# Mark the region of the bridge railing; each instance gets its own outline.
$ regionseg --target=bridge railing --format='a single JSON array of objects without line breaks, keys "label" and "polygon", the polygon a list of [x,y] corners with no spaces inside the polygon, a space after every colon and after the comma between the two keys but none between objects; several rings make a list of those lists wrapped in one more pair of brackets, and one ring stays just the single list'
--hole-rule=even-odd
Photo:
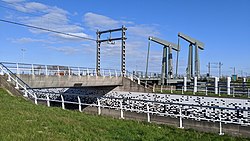
[{"label": "bridge railing", "polygon": [[[146,100],[134,98],[122,97],[117,97],[113,95],[108,95],[96,97],[96,96],[65,93],[50,93],[42,92],[37,94],[37,101],[46,101],[48,107],[54,102],[61,103],[61,107],[65,110],[65,104],[69,104],[78,105],[79,111],[82,112],[83,106],[90,106],[98,108],[98,114],[101,114],[103,108],[114,109],[120,111],[120,117],[124,119],[124,112],[127,111],[147,114],[147,121],[150,122],[151,120],[151,115],[171,117],[179,118],[179,127],[183,129],[183,119],[191,119],[199,121],[218,122],[219,126],[219,133],[223,135],[222,128],[222,123],[226,124],[228,123],[233,124],[237,124],[246,126],[250,126],[250,109],[242,108],[238,107],[236,108],[232,108],[215,106],[211,106],[191,104],[187,104],[171,102],[164,101],[158,100]],[[209,116],[199,112],[200,111],[211,111],[214,113]],[[109,93],[118,93],[113,91]],[[240,112],[242,115],[238,115]],[[231,117],[228,117],[229,113]]]},{"label": "bridge railing", "polygon": [[52,65],[48,65],[34,64],[18,63],[2,62],[2,64],[6,66],[9,70],[15,74],[19,74],[36,75],[53,75],[64,76],[68,75],[81,76],[104,76],[117,77],[122,76],[120,70],[110,69],[101,69],[99,74],[98,75],[95,68],[80,67],[68,66]]}]

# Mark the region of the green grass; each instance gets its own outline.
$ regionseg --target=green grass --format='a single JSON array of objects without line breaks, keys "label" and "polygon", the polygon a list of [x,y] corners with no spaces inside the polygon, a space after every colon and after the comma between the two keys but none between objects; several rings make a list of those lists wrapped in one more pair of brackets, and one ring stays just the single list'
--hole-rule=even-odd
[{"label": "green grass", "polygon": [[13,140],[26,140],[24,141],[33,140],[49,140],[53,141],[58,140],[58,141],[69,140],[103,140],[107,141],[114,140],[151,140],[176,141],[180,140],[197,141],[203,140],[204,141],[219,141],[223,140],[227,141],[244,140],[248,139],[228,136],[221,136],[214,134],[199,132],[192,130],[187,130],[179,129],[163,125],[159,125],[129,120],[121,120],[108,117],[84,114],[76,111],[64,110],[60,108],[51,108],[41,105],[35,105],[29,101],[27,101],[20,97],[12,96],[2,89],[0,89],[0,141]]}]

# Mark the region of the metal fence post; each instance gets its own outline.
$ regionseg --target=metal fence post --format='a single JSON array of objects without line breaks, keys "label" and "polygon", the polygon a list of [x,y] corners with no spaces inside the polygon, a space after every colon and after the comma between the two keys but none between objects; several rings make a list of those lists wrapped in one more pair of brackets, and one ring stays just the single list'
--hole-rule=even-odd
[{"label": "metal fence post", "polygon": [[27,90],[26,86],[24,86],[24,97],[28,97]]},{"label": "metal fence post", "polygon": [[87,74],[85,75],[89,76],[89,69],[87,68],[86,72]]},{"label": "metal fence post", "polygon": [[170,93],[172,94],[173,93],[172,86],[170,86]]},{"label": "metal fence post", "polygon": [[205,92],[206,96],[208,95],[208,91],[206,86],[205,88]]},{"label": "metal fence post", "polygon": [[218,84],[219,78],[217,77],[216,76],[214,82],[215,80],[215,86],[214,90],[215,94],[218,94]]},{"label": "metal fence post", "polygon": [[32,75],[35,75],[34,70],[34,66],[33,63],[31,67],[33,67],[31,69]]},{"label": "metal fence post", "polygon": [[71,75],[71,71],[69,65],[68,67],[68,71],[69,75],[68,73],[69,77]]},{"label": "metal fence post", "polygon": [[187,77],[184,77],[184,90],[186,93],[187,89]]},{"label": "metal fence post", "polygon": [[101,109],[100,100],[101,99],[97,98],[98,110],[98,115],[101,115]]},{"label": "metal fence post", "polygon": [[62,105],[62,109],[65,109],[65,107],[63,95],[61,95]]},{"label": "metal fence post", "polygon": [[79,107],[79,111],[82,112],[81,103],[80,97],[78,95],[77,99],[78,98]]},{"label": "metal fence post", "polygon": [[20,74],[19,70],[19,66],[17,62],[16,65],[16,73],[19,74]]},{"label": "metal fence post", "polygon": [[78,76],[82,75],[80,73],[80,68],[78,66]]},{"label": "metal fence post", "polygon": [[111,72],[109,68],[109,73],[110,79],[112,75],[111,76]]},{"label": "metal fence post", "polygon": [[222,88],[218,87],[219,92],[219,96],[221,96],[221,89]]},{"label": "metal fence post", "polygon": [[7,71],[8,79],[8,80],[6,81],[11,82],[11,77],[9,73]]},{"label": "metal fence post", "polygon": [[46,64],[45,66],[45,74],[47,77],[48,73],[48,69]]},{"label": "metal fence post", "polygon": [[118,77],[117,72],[115,69],[115,77]]},{"label": "metal fence post", "polygon": [[123,100],[120,100],[120,115],[121,117],[119,118],[124,119],[123,110],[123,105],[122,104]]},{"label": "metal fence post", "polygon": [[50,101],[48,93],[46,96],[47,102],[47,106],[50,107]]},{"label": "metal fence post", "polygon": [[233,86],[233,97],[235,97],[235,88]]},{"label": "metal fence post", "polygon": [[223,130],[222,132],[222,128],[221,115],[221,109],[219,115],[220,120],[219,125],[219,135],[224,135]]},{"label": "metal fence post", "polygon": [[149,111],[150,113],[148,101],[146,106],[147,108],[147,121],[150,122],[150,114]]},{"label": "metal fence post", "polygon": [[130,80],[133,81],[134,81],[133,76],[133,74],[130,75]]},{"label": "metal fence post", "polygon": [[227,77],[227,94],[230,95],[230,87],[231,77]]},{"label": "metal fence post", "polygon": [[35,93],[34,96],[35,99],[34,100],[36,105],[38,105],[37,99],[37,95]]},{"label": "metal fence post", "polygon": [[19,84],[17,78],[17,76],[15,80],[16,84],[15,88],[18,89],[19,89]]},{"label": "metal fence post", "polygon": [[183,90],[184,86],[182,86],[182,94],[184,94],[184,88]]},{"label": "metal fence post", "polygon": [[250,89],[248,87],[247,90],[248,98],[250,98]]},{"label": "metal fence post", "polygon": [[180,115],[179,120],[179,128],[183,129],[185,127],[183,127],[182,114],[182,109],[180,105],[179,108],[179,117]]},{"label": "metal fence post", "polygon": [[161,85],[160,90],[161,94],[163,91],[163,85]]},{"label": "metal fence post", "polygon": [[57,72],[58,74],[56,75],[60,76],[60,73],[59,66],[57,66]]},{"label": "metal fence post", "polygon": [[194,77],[194,90],[193,88],[194,95],[197,91],[197,77]]}]

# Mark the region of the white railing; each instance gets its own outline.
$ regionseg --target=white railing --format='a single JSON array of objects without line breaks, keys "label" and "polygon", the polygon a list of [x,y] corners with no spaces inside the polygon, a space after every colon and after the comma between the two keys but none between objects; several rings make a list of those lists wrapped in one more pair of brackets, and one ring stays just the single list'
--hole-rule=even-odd
[{"label": "white railing", "polygon": [[63,75],[86,76],[104,76],[117,77],[122,76],[122,74],[120,70],[110,69],[102,69],[100,70],[100,74],[98,75],[95,68],[79,67],[66,66],[52,65],[31,64],[19,63],[18,63],[3,62],[1,63],[9,69],[9,70],[15,74],[19,74],[38,75]]},{"label": "white railing", "polygon": [[22,89],[24,90],[24,94],[23,96],[25,97],[34,98],[36,97],[35,93],[32,88],[28,87],[30,86],[28,85],[17,76],[15,75],[17,74],[11,73],[13,72],[6,67],[6,66],[1,63],[0,64],[0,74],[2,75],[6,75],[8,77],[7,80],[9,82],[13,84],[14,86],[15,84],[15,88],[18,89]]},{"label": "white railing", "polygon": [[[14,73],[4,65],[0,62],[0,74],[8,76],[8,81],[15,85],[17,89],[21,89],[26,97],[34,99],[36,105],[40,101],[45,101],[48,107],[54,102],[58,102],[61,103],[61,107],[65,110],[65,104],[73,104],[78,105],[79,111],[82,111],[82,106],[90,106],[98,108],[98,114],[101,114],[103,108],[114,109],[120,111],[120,117],[124,119],[124,111],[129,111],[134,112],[143,113],[147,114],[147,122],[151,122],[150,115],[167,116],[179,118],[179,127],[183,129],[183,119],[192,119],[200,121],[201,120],[215,122],[219,122],[219,132],[221,135],[223,134],[222,129],[222,123],[227,124],[227,123],[236,124],[247,126],[250,126],[250,111],[248,107],[248,109],[240,108],[231,108],[215,106],[206,106],[202,105],[186,104],[178,103],[147,100],[136,99],[130,98],[124,98],[104,96],[100,97],[91,97],[90,95],[86,96],[77,94],[57,93],[43,92],[30,88],[27,84],[17,77],[18,76]],[[190,109],[206,109],[211,110],[211,109],[215,110],[215,115],[211,118],[204,116],[198,114],[198,113],[194,112],[194,114],[188,114],[186,111]],[[236,114],[242,111],[245,116],[235,119],[228,119],[228,113],[232,113]],[[197,92],[205,90],[197,86]],[[90,102],[86,102],[86,98],[91,99]],[[130,76],[132,74],[126,73]],[[207,87],[205,91],[207,94]],[[169,110],[164,110],[166,108]]]},{"label": "white railing", "polygon": [[[171,117],[179,118],[179,127],[184,129],[183,122],[184,119],[193,119],[198,121],[219,122],[219,132],[221,136],[223,134],[222,129],[222,123],[227,124],[227,123],[248,126],[250,125],[250,118],[248,114],[250,113],[249,109],[239,108],[232,108],[213,106],[196,105],[192,104],[187,104],[168,102],[157,101],[136,99],[128,98],[122,98],[109,96],[95,97],[90,95],[86,96],[77,94],[71,94],[63,93],[52,94],[44,92],[39,92],[37,100],[42,101],[46,101],[48,107],[54,102],[62,103],[61,104],[62,109],[65,109],[65,104],[71,104],[78,105],[79,112],[82,112],[82,106],[90,106],[95,107],[98,109],[97,113],[100,114],[102,113],[102,109],[106,108],[108,109],[112,109],[120,111],[120,118],[124,118],[124,111],[127,111],[147,114],[147,121],[151,123],[151,115]],[[186,112],[191,109],[203,109],[214,110],[214,114],[213,117],[207,117],[194,111],[191,115]],[[235,114],[241,112],[246,116],[236,119],[228,119],[228,113]],[[85,100],[87,99],[92,99],[89,101]],[[167,111],[163,109],[167,107]]]}]

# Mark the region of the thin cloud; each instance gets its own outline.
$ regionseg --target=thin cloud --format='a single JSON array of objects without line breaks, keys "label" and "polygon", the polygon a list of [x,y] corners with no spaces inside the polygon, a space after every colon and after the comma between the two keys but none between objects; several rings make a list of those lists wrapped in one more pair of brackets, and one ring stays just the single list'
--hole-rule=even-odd
[{"label": "thin cloud", "polygon": [[119,26],[119,21],[113,19],[106,16],[90,12],[89,12],[84,15],[84,21],[86,25],[86,26],[90,27],[90,28],[95,30],[100,29],[104,29],[115,28]]},{"label": "thin cloud", "polygon": [[82,50],[74,47],[49,47],[47,48],[55,51],[61,52],[67,55],[72,55]]},{"label": "thin cloud", "polygon": [[23,37],[23,38],[16,39],[12,39],[10,40],[14,43],[22,43],[20,44],[27,43],[35,43],[33,42],[42,43],[55,43],[55,42],[43,39],[35,39],[27,37]]},{"label": "thin cloud", "polygon": [[[8,5],[13,7],[17,10],[22,12],[31,13],[39,16],[25,16],[11,17],[18,20],[26,24],[44,28],[48,29],[52,29],[58,31],[75,35],[80,35],[84,37],[88,37],[88,35],[82,31],[84,31],[84,28],[78,25],[80,24],[77,23],[71,23],[68,17],[70,15],[69,12],[63,9],[54,6],[54,7],[46,5],[41,3],[35,2],[17,2],[17,3],[10,5]],[[69,36],[63,36],[61,35],[35,29],[29,29],[32,33],[39,34],[47,34],[51,35],[55,37],[56,36],[59,38],[70,40],[76,40],[76,38],[73,38]]]}]

